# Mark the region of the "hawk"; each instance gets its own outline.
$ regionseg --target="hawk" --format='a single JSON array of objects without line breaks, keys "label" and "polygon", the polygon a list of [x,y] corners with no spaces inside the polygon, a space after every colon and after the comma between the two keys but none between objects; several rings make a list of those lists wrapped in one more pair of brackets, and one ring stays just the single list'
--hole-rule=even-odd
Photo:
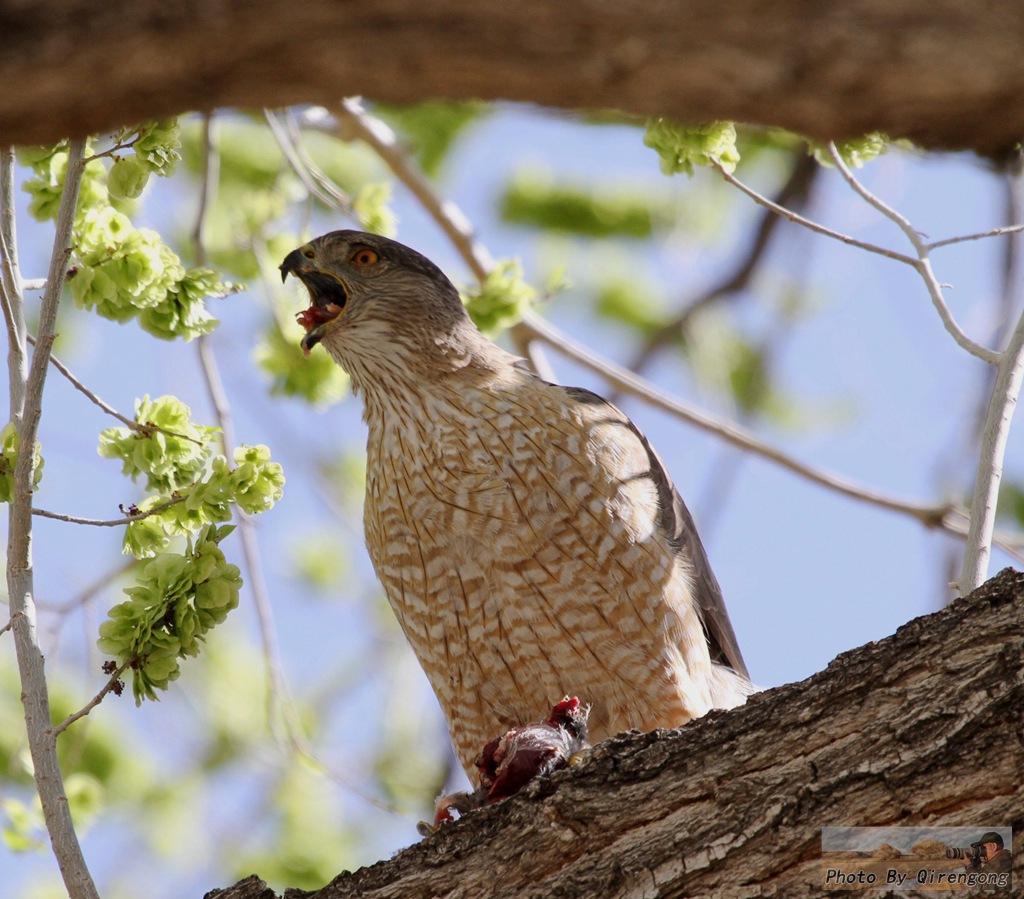
[{"label": "hawk", "polygon": [[400,243],[376,235],[343,229],[322,236],[289,253],[280,268],[305,283],[312,305],[297,317],[308,331],[301,344],[307,353],[318,343],[349,373],[354,391],[361,397],[368,431],[364,526],[369,555],[395,614],[437,696],[460,761],[475,786],[481,782],[474,759],[487,742],[511,729],[546,717],[559,697],[573,695],[590,705],[589,731],[594,742],[631,728],[677,727],[715,707],[738,706],[752,690],[719,587],[687,509],[649,441],[619,409],[588,390],[551,384],[478,332],[452,283],[432,261]]}]

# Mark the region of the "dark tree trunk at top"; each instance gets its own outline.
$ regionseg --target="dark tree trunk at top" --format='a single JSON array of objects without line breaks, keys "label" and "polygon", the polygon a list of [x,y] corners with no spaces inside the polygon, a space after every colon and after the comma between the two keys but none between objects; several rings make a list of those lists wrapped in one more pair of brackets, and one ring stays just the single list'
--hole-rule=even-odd
[{"label": "dark tree trunk at top", "polygon": [[[625,735],[598,745],[580,766],[528,787],[524,795],[474,813],[385,862],[343,875],[316,893],[287,892],[288,899],[426,899],[430,897],[633,897],[710,896],[740,899],[757,896],[816,897],[821,895],[820,827],[827,825],[911,825],[1014,826],[1015,883],[1024,882],[1024,575],[1008,570],[940,613],[914,620],[889,638],[841,655],[824,671],[804,681],[755,696],[740,710],[714,713],[679,730]],[[209,899],[273,899],[257,877]]]},{"label": "dark tree trunk at top", "polygon": [[687,121],[726,119],[785,127],[820,139],[880,130],[933,147],[965,147],[1002,152],[1024,137],[1024,5],[1017,3],[974,4],[960,0],[748,0],[712,4],[698,0],[587,0],[571,4],[541,0],[502,4],[451,0],[380,0],[360,4],[335,0],[36,0],[0,0],[0,139],[5,143],[37,143],[200,108],[328,102],[352,93],[389,101],[413,101],[431,97],[504,99],[564,108],[614,108],[642,116],[663,115]]}]

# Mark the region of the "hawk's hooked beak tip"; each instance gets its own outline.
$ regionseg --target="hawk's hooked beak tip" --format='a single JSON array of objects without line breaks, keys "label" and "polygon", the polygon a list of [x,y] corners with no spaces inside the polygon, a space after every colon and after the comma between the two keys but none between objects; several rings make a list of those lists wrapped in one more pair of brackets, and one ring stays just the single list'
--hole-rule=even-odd
[{"label": "hawk's hooked beak tip", "polygon": [[300,250],[296,249],[287,255],[279,267],[281,274],[282,283],[285,282],[289,274],[295,274],[297,268],[301,265],[303,258]]}]

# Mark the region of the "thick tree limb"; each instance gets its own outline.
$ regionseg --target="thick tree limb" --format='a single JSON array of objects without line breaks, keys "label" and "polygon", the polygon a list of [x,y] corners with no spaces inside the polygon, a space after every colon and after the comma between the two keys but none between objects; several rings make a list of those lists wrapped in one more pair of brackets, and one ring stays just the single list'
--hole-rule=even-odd
[{"label": "thick tree limb", "polygon": [[[430,897],[698,897],[821,896],[820,827],[828,825],[941,825],[1014,826],[1016,884],[1024,883],[1024,574],[1009,569],[940,613],[915,619],[890,637],[842,655],[809,680],[758,694],[742,709],[717,713],[677,730],[619,736],[595,747],[582,765],[527,787],[524,795],[474,813],[385,862],[343,875],[316,893],[288,890],[287,899],[426,899]],[[271,899],[264,884],[255,877],[207,899]]]},{"label": "thick tree limb", "polygon": [[575,5],[539,0],[500,4],[453,0],[384,0],[362,5],[326,0],[228,0],[167,3],[162,0],[0,0],[0,143],[43,142],[196,108],[324,103],[358,93],[389,101],[413,101],[430,97],[508,99],[565,108],[610,107],[641,115],[662,115],[693,121],[721,118],[781,126],[825,140],[879,129],[934,147],[972,147],[986,152],[1007,149],[1024,134],[1024,53],[1024,5],[1012,3],[978,5],[955,0],[848,0],[839,4],[805,0],[743,0],[725,5],[693,0],[585,0]]}]

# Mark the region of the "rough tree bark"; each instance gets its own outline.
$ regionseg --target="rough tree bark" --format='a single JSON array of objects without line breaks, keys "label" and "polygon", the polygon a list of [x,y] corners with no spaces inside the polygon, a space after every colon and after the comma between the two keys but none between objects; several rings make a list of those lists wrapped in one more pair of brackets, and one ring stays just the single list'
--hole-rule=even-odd
[{"label": "rough tree bark", "polygon": [[613,108],[641,115],[664,115],[687,121],[729,119],[783,127],[824,140],[879,130],[932,147],[971,147],[984,152],[1002,152],[1024,136],[1024,5],[1017,3],[972,4],[957,0],[739,0],[711,5],[703,0],[586,0],[570,4],[546,0],[486,4],[470,0],[381,0],[360,4],[330,0],[110,0],[0,0],[0,143],[44,142],[198,108],[329,102],[358,92],[384,101],[413,101],[430,97],[506,99],[566,108]]},{"label": "rough tree bark", "polygon": [[[1013,825],[1016,884],[1024,881],[1024,574],[1008,570],[939,613],[915,619],[890,637],[842,655],[809,680],[758,694],[739,710],[714,713],[679,730],[623,735],[596,746],[580,766],[529,786],[519,797],[471,814],[385,862],[342,875],[316,893],[287,890],[287,899],[431,899],[435,897],[680,897],[821,896],[820,827],[827,825]],[[275,895],[256,875],[228,889],[210,892],[206,899],[274,899]]]}]

